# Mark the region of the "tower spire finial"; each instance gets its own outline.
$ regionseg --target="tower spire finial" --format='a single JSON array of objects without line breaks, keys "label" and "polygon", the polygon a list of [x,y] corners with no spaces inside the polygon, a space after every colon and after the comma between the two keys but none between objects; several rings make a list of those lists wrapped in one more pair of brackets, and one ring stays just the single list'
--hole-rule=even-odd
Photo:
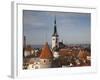
[{"label": "tower spire finial", "polygon": [[55,20],[54,24],[56,25],[56,17],[55,15]]}]

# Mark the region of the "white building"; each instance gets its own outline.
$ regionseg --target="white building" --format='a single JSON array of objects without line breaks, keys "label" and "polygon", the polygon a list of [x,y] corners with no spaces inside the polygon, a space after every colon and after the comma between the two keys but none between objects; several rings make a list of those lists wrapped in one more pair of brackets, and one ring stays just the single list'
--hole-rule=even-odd
[{"label": "white building", "polygon": [[33,48],[29,47],[27,47],[26,49],[25,47],[24,54],[25,57],[32,55],[36,54],[35,53],[35,50]]},{"label": "white building", "polygon": [[40,62],[39,58],[31,58],[28,62],[29,64],[27,68],[28,69],[39,69],[40,67]]}]

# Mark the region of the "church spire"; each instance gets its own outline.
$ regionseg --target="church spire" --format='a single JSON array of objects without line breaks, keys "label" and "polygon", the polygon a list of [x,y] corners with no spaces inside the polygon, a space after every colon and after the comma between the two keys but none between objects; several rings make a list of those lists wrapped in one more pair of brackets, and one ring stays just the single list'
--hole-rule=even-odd
[{"label": "church spire", "polygon": [[52,51],[54,47],[55,48],[59,47],[59,43],[58,38],[59,40],[59,35],[57,33],[56,20],[56,15],[54,18],[54,31],[52,37]]},{"label": "church spire", "polygon": [[57,33],[56,22],[56,18],[55,16],[54,27],[54,34]]},{"label": "church spire", "polygon": [[54,26],[54,32],[52,36],[58,36],[57,32],[56,21],[56,17],[55,15]]}]

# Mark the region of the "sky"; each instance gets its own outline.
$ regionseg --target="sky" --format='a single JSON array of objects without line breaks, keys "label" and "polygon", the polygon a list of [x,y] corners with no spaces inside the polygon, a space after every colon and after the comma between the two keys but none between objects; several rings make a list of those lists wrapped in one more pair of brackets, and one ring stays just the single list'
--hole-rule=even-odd
[{"label": "sky", "polygon": [[57,30],[59,37],[59,41],[62,41],[62,39],[65,44],[86,44],[91,43],[91,14],[89,13],[81,13],[65,12],[59,12],[41,11],[27,10],[23,10],[23,35],[26,36],[26,43],[31,45],[35,45],[44,44],[45,42],[49,42],[47,43],[51,44],[52,36],[52,35],[54,31],[54,25],[55,15],[56,17],[56,22]]}]

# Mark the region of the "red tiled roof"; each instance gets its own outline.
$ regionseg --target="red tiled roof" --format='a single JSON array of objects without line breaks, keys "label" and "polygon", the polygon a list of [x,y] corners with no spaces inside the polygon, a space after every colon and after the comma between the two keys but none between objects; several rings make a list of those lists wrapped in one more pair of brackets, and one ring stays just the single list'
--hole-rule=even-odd
[{"label": "red tiled roof", "polygon": [[86,51],[82,50],[81,49],[78,55],[79,58],[86,58],[87,54]]},{"label": "red tiled roof", "polygon": [[49,59],[53,57],[53,55],[51,51],[47,42],[46,43],[42,49],[40,56],[41,59]]},{"label": "red tiled roof", "polygon": [[79,50],[66,49],[61,49],[59,52],[61,56],[77,56],[79,52]]}]

